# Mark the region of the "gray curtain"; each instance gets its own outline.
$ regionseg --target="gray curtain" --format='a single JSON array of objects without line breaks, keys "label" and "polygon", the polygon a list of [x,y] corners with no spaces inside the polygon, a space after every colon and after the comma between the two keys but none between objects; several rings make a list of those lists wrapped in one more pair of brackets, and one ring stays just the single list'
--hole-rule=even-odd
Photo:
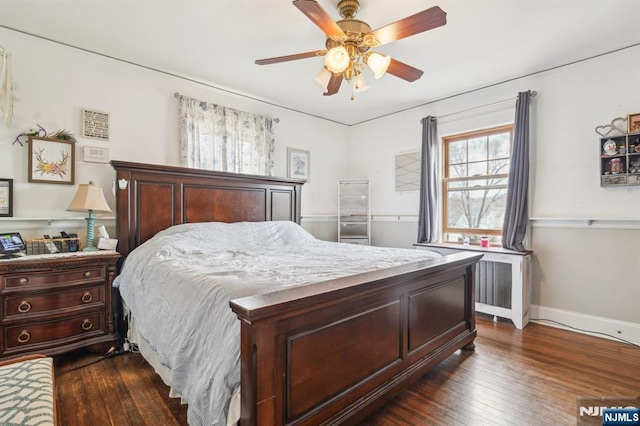
[{"label": "gray curtain", "polygon": [[422,119],[422,141],[421,164],[420,195],[420,199],[418,223],[418,234],[417,243],[437,242],[438,238],[438,221],[439,209],[437,202],[439,147],[437,135],[437,121],[435,117],[429,116]]},{"label": "gray curtain", "polygon": [[531,92],[519,92],[517,100],[514,129],[513,151],[510,166],[507,193],[505,215],[502,236],[502,243],[504,248],[519,251],[526,251],[523,244],[527,228],[528,216],[528,191],[529,169],[529,108]]}]

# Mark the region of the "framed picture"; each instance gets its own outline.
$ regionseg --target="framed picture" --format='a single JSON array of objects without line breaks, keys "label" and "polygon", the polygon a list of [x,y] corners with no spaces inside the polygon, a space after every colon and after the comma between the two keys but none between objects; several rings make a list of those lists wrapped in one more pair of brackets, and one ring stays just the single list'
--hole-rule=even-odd
[{"label": "framed picture", "polygon": [[82,133],[83,137],[98,139],[105,141],[109,141],[109,114],[105,112],[101,112],[88,110],[83,110],[83,115],[82,120],[83,124]]},{"label": "framed picture", "polygon": [[12,217],[13,213],[13,179],[0,179],[0,217]]},{"label": "framed picture", "polygon": [[287,173],[288,177],[305,179],[309,183],[310,171],[310,155],[309,151],[287,147]]},{"label": "framed picture", "polygon": [[396,154],[395,159],[395,192],[412,191],[418,191],[420,188],[421,166],[421,151],[415,151]]},{"label": "framed picture", "polygon": [[638,114],[632,114],[628,115],[627,119],[628,133],[631,133],[640,132],[640,113],[636,113]]},{"label": "framed picture", "polygon": [[72,141],[35,137],[30,137],[28,145],[29,146],[28,169],[28,182],[37,183],[49,183],[74,185],[75,171],[75,145]]},{"label": "framed picture", "polygon": [[109,148],[93,147],[86,146],[83,148],[84,160],[86,162],[109,163]]}]

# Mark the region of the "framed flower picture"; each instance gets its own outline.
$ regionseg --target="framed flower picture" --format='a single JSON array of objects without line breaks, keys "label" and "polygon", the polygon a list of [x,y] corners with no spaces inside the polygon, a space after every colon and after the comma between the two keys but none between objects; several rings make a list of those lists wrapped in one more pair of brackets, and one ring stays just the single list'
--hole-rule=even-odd
[{"label": "framed flower picture", "polygon": [[305,179],[309,183],[310,173],[310,155],[309,151],[287,147],[287,171],[288,177]]},{"label": "framed flower picture", "polygon": [[30,137],[28,144],[29,148],[28,167],[28,182],[37,183],[49,183],[74,185],[75,175],[75,143],[71,141],[36,137]]}]

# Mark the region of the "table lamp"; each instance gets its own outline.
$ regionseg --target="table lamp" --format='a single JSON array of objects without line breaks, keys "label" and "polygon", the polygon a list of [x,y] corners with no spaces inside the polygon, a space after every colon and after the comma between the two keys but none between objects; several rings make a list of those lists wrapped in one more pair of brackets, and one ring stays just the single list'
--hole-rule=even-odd
[{"label": "table lamp", "polygon": [[94,233],[95,221],[94,212],[112,212],[105,199],[101,185],[97,185],[90,181],[89,184],[80,184],[76,193],[72,201],[66,210],[74,212],[88,212],[88,217],[85,218],[87,222],[87,243],[83,251],[98,251],[94,244]]}]

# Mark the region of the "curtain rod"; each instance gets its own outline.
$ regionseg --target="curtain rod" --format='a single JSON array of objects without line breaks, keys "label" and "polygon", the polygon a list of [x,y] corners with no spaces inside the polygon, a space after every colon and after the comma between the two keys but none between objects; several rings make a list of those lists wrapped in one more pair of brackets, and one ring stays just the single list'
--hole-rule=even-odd
[{"label": "curtain rod", "polygon": [[[174,97],[179,99],[180,98],[184,96],[178,92],[175,92],[174,95]],[[278,123],[280,122],[279,118],[272,118],[273,122]]]},{"label": "curtain rod", "polygon": [[[483,108],[503,103],[510,101],[517,100],[517,97],[518,96],[490,103],[481,105],[463,110],[457,111],[439,116],[436,116],[436,119],[439,119],[450,116]],[[531,91],[531,97],[534,98],[538,95],[536,91]],[[422,125],[424,118],[419,121]]]}]

